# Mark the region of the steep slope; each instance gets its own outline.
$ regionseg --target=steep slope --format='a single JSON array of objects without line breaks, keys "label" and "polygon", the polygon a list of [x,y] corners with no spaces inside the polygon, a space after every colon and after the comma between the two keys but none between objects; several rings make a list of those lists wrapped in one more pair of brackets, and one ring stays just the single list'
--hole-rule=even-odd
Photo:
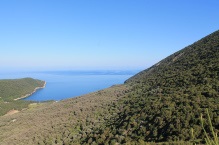
[{"label": "steep slope", "polygon": [[[83,142],[86,143],[91,140],[99,144],[108,143],[135,143],[155,141],[156,142],[177,141],[181,140],[186,141],[192,141],[191,130],[193,128],[195,132],[195,139],[204,139],[204,134],[200,124],[200,115],[205,113],[205,108],[209,108],[214,127],[219,132],[219,31],[216,31],[208,36],[181,50],[177,52],[144,71],[143,71],[124,82],[128,85],[132,86],[132,91],[125,97],[120,100],[116,105],[111,107],[111,109],[119,111],[103,124],[101,128],[97,128],[88,135],[89,137]],[[208,124],[205,128],[209,131]]]},{"label": "steep slope", "polygon": [[0,116],[3,115],[9,111],[9,110],[14,109],[21,110],[21,109],[26,107],[31,103],[30,101],[26,101],[18,100],[18,98],[23,97],[35,91],[35,89],[42,87],[43,87],[45,82],[43,81],[37,80],[30,78],[24,78],[22,79],[10,79],[0,80]]},{"label": "steep slope", "polygon": [[144,71],[141,72],[127,80],[126,83],[135,82],[146,82],[152,78],[165,78],[164,74],[165,75],[169,77],[175,77],[175,76],[185,72],[187,74],[192,74],[193,76],[197,76],[199,75],[194,73],[197,71],[200,73],[210,73],[208,72],[204,72],[206,68],[208,71],[215,72],[215,74],[218,70],[218,51],[219,43],[218,41],[219,37],[218,35],[219,31],[217,31],[213,33],[200,40],[189,46],[173,54],[149,68]]},{"label": "steep slope", "polygon": [[[177,52],[144,71],[127,80],[124,85],[114,86],[110,88],[83,96],[62,101],[39,104],[33,106],[14,115],[0,117],[0,144],[82,144],[143,144],[146,142],[166,142],[170,143],[174,141],[180,143],[203,142],[204,134],[200,124],[200,115],[206,116],[205,108],[209,109],[210,115],[215,131],[219,132],[219,30],[210,35]],[[210,133],[209,125],[205,122],[206,131]],[[191,129],[194,129],[194,139],[191,135]]]}]

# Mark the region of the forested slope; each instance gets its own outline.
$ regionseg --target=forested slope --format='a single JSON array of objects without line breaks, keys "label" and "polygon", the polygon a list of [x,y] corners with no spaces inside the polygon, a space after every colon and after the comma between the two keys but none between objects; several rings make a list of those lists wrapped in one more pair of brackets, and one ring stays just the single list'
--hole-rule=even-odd
[{"label": "forested slope", "polygon": [[43,81],[37,80],[30,78],[24,78],[22,79],[10,79],[0,80],[0,116],[3,115],[12,109],[20,110],[23,108],[27,107],[31,102],[29,101],[25,101],[19,100],[15,101],[14,99],[16,99],[31,93],[38,87],[43,87],[45,82]]},{"label": "forested slope", "polygon": [[[194,129],[194,134],[197,142],[198,142],[204,139],[204,135],[203,130],[200,124],[200,115],[202,114],[207,115],[204,111],[207,107],[210,111],[210,116],[212,119],[213,125],[218,133],[219,127],[219,31],[216,31],[208,36],[181,50],[164,59],[147,70],[143,71],[124,82],[128,85],[132,86],[132,91],[125,97],[119,100],[117,104],[111,107],[112,110],[120,110],[112,115],[111,118],[104,123],[101,128],[97,128],[90,132],[84,143],[91,141],[98,143],[132,143],[149,142],[184,141],[192,141],[191,129]],[[206,125],[206,129],[210,132],[209,125]]]},{"label": "forested slope", "polygon": [[82,139],[87,137],[86,131],[90,131],[94,128],[98,128],[108,117],[108,110],[112,104],[114,104],[126,94],[128,93],[129,87],[125,85],[116,85],[116,86],[96,92],[88,94],[83,96],[56,102],[36,103],[32,105],[27,109],[13,115],[5,116],[0,117],[0,144],[3,145],[13,144],[18,145],[22,145],[26,144],[30,145],[41,144],[39,145],[49,144],[47,145],[56,144],[63,144],[67,145],[74,144],[81,144]]},{"label": "forested slope", "polygon": [[[200,121],[201,113],[205,119],[206,115],[205,109],[208,108],[215,132],[219,132],[219,30],[181,50],[173,54],[151,67],[127,80],[125,84],[116,86],[103,90],[79,97],[61,101],[39,104],[11,116],[6,116],[0,117],[0,144],[7,144],[90,144],[146,144],[144,143],[155,144],[159,143],[164,144],[190,144],[196,142],[202,144],[205,137]],[[211,136],[208,122],[204,122],[204,127]],[[195,130],[193,138],[191,130]]]}]

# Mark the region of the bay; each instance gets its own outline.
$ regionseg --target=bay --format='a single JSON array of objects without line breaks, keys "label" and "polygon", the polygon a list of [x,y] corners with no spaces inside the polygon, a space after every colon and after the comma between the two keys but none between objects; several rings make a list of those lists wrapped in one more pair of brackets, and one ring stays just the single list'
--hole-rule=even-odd
[{"label": "bay", "polygon": [[123,84],[125,80],[126,80],[135,74],[138,71],[48,71],[46,72],[24,72],[14,73],[16,72],[10,73],[0,73],[0,79],[12,79],[29,77],[46,81],[46,87],[42,89],[39,90],[32,95],[23,100],[42,101],[55,100],[57,101],[82,95],[97,91],[103,89],[104,89],[116,84]]}]

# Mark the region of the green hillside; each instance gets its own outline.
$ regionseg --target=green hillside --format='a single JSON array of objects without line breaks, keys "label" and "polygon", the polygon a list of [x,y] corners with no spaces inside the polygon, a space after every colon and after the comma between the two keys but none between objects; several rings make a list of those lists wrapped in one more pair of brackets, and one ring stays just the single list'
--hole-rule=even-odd
[{"label": "green hillside", "polygon": [[[36,104],[21,112],[10,116],[4,116],[0,117],[0,143],[4,145],[11,144],[67,144],[113,144],[171,144],[183,144],[204,143],[205,135],[200,120],[201,113],[206,120],[207,116],[205,110],[208,108],[214,131],[219,133],[219,30],[208,36],[177,52],[164,59],[153,66],[137,74],[129,79],[122,85],[117,85],[107,89],[82,96],[57,102],[53,102]],[[212,136],[209,121],[204,121],[204,127],[209,135]]]},{"label": "green hillside", "polygon": [[34,145],[41,144],[39,145],[49,144],[47,145],[56,144],[63,144],[67,145],[72,144],[81,144],[81,138],[86,138],[86,130],[91,131],[92,128],[98,128],[108,117],[109,112],[108,111],[112,104],[114,104],[128,93],[129,87],[125,85],[117,85],[110,88],[99,91],[82,96],[57,102],[53,102],[34,104],[27,109],[15,114],[8,116],[4,116],[0,117],[0,144],[3,145],[13,144],[20,145],[26,144],[30,145]]},{"label": "green hillside", "polygon": [[20,110],[23,108],[28,107],[26,106],[32,102],[27,101],[17,100],[13,100],[22,97],[28,94],[30,94],[38,87],[42,87],[44,86],[44,82],[39,80],[37,80],[30,78],[24,78],[22,79],[10,79],[0,80],[0,115],[3,115],[8,112],[8,111],[13,109]]},{"label": "green hillside", "polygon": [[[111,107],[112,110],[120,110],[105,122],[101,129],[97,128],[93,131],[90,132],[89,137],[84,141],[87,142],[91,139],[99,143],[113,142],[123,143],[132,142],[150,142],[183,141],[188,141],[192,140],[191,129],[193,128],[195,132],[195,139],[204,139],[204,134],[200,124],[200,114],[207,114],[204,112],[205,108],[209,108],[214,127],[219,132],[219,31],[217,31],[212,34],[177,52],[156,64],[147,70],[143,71],[129,79],[125,83],[132,86],[132,91],[125,97],[120,100],[116,105]],[[207,130],[209,131],[208,125],[206,125]]]}]

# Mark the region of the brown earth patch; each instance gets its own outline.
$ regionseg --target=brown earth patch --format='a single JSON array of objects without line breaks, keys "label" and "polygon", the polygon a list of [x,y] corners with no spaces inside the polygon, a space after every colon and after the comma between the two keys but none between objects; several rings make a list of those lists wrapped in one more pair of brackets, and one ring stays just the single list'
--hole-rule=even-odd
[{"label": "brown earth patch", "polygon": [[18,110],[9,110],[11,111],[7,112],[8,113],[3,116],[5,116],[12,115],[19,112]]}]

